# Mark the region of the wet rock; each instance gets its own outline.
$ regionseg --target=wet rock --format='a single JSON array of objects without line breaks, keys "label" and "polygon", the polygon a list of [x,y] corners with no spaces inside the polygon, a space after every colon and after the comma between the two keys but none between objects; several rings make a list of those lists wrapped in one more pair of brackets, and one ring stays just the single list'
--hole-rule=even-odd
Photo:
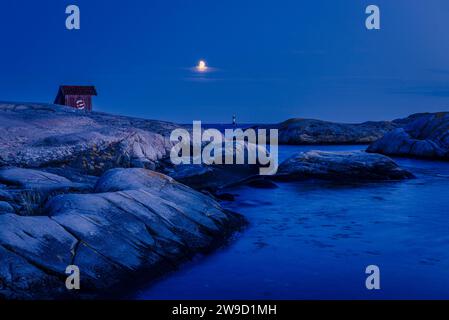
[{"label": "wet rock", "polygon": [[[260,155],[262,154],[269,155],[266,147],[242,141],[225,142],[216,143],[210,151],[211,158],[215,157],[216,162],[209,164],[204,164],[205,158],[200,159],[191,157],[183,159],[186,163],[177,165],[167,162],[164,168],[165,173],[176,180],[197,190],[206,190],[212,193],[216,193],[219,190],[229,186],[234,185],[248,178],[260,174],[260,168],[264,166],[259,163],[256,156],[253,157],[249,155]],[[201,164],[195,164],[198,159]],[[227,161],[234,164],[226,164]],[[207,144],[202,146],[211,147]],[[230,157],[233,161],[228,161]]]},{"label": "wet rock", "polygon": [[219,193],[215,195],[216,198],[223,201],[233,201],[235,200],[235,196],[233,194],[227,193]]},{"label": "wet rock", "polygon": [[273,179],[286,180],[296,180],[300,179],[313,178],[337,180],[341,179],[352,180],[396,180],[412,178],[413,174],[399,167],[394,161],[387,157],[377,154],[371,154],[363,152],[336,152],[311,151],[307,152],[302,152],[295,155],[283,162],[280,166],[277,174]]},{"label": "wet rock", "polygon": [[279,188],[277,184],[273,182],[273,176],[266,176],[254,175],[239,181],[231,185],[232,187],[241,186],[247,186],[252,188],[263,189],[274,189]]},{"label": "wet rock", "polygon": [[260,177],[255,179],[251,179],[243,184],[253,188],[262,189],[274,189],[278,188],[278,185],[272,181],[266,178]]},{"label": "wet rock", "polygon": [[369,146],[367,150],[369,152],[389,155],[406,156],[433,159],[449,160],[449,113],[435,113],[415,114],[404,120],[405,127],[397,129],[387,134],[383,137]]},{"label": "wet rock", "polygon": [[168,175],[174,179],[180,182],[184,183],[188,185],[195,185],[200,183],[211,178],[213,174],[214,170],[211,166],[202,165],[184,164],[174,166],[168,171]]},{"label": "wet rock", "polygon": [[176,180],[197,190],[207,190],[215,193],[218,190],[233,185],[237,184],[241,181],[246,179],[259,173],[258,167],[255,165],[211,165],[209,166],[205,165],[181,164],[168,169],[166,169],[169,176]]}]

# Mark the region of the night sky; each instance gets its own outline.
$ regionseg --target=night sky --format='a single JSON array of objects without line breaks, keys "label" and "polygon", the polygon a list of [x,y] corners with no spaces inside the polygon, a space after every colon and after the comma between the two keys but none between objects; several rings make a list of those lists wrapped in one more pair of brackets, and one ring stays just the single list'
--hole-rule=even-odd
[{"label": "night sky", "polygon": [[[449,0],[376,0],[368,1],[346,0],[142,0],[114,1],[80,0],[28,1],[17,0],[0,3],[0,101],[17,101],[52,102],[60,84],[94,84],[100,94],[95,100],[95,110],[186,123],[196,120],[207,122],[230,122],[234,113],[240,123],[277,122],[293,117],[306,117],[348,122],[399,118],[416,112],[449,110]],[[65,27],[65,7],[70,4],[78,4],[81,10],[81,31],[68,31]],[[365,7],[374,3],[381,8],[381,31],[368,31],[365,27]],[[200,59],[205,59],[213,71],[203,75],[191,71]]]}]

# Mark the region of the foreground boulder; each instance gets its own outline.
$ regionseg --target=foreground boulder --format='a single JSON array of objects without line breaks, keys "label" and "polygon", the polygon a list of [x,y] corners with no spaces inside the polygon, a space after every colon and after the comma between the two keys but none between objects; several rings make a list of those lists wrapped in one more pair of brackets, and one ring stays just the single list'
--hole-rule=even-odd
[{"label": "foreground boulder", "polygon": [[[240,184],[248,179],[259,175],[262,168],[267,166],[262,164],[255,159],[250,160],[250,155],[263,155],[269,156],[269,152],[265,146],[255,144],[244,141],[234,141],[230,144],[226,143],[219,143],[214,146],[211,156],[216,155],[219,164],[195,164],[194,158],[187,158],[189,163],[174,165],[168,163],[164,169],[164,173],[177,180],[195,189],[215,193],[221,189]],[[226,155],[231,155],[233,164],[226,164]]]},{"label": "foreground boulder", "polygon": [[308,152],[302,152],[295,155],[283,162],[279,167],[278,174],[273,178],[281,180],[296,180],[310,178],[337,180],[341,179],[354,180],[396,180],[412,178],[413,174],[398,167],[396,163],[388,157],[376,154],[370,154],[363,152],[336,152],[310,151]]},{"label": "foreground boulder", "polygon": [[172,178],[195,189],[207,191],[214,193],[218,190],[234,185],[235,185],[249,177],[258,175],[259,171],[258,167],[254,165],[204,165],[183,164],[175,166],[166,169],[166,173]]},{"label": "foreground boulder", "polygon": [[449,160],[449,113],[444,112],[440,113],[436,113],[416,114],[409,117],[404,128],[399,128],[387,134],[383,137],[369,146],[368,152],[380,153],[390,155],[406,156],[433,159]]},{"label": "foreground boulder", "polygon": [[[7,213],[0,215],[0,297],[21,299],[102,296],[113,293],[120,287],[134,285],[133,280],[151,280],[171,270],[197,253],[207,252],[222,243],[229,234],[242,226],[245,220],[239,215],[225,210],[214,200],[164,175],[144,169],[115,169],[107,172],[98,181],[93,194],[64,194],[53,197],[45,205],[44,216],[22,216]],[[69,264],[78,266],[81,273],[81,290],[75,292],[65,289],[66,268]]]},{"label": "foreground boulder", "polygon": [[310,119],[294,118],[281,123],[275,126],[279,131],[279,143],[288,145],[345,144],[368,144],[378,139],[388,132],[399,127],[398,123],[386,121],[372,122],[368,122],[357,124],[336,123],[318,120]]}]

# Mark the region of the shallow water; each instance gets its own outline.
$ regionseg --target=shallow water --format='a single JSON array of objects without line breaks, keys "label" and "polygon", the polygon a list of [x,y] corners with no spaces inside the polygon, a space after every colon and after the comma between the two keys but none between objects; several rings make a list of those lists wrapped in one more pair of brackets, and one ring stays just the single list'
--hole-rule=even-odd
[{"label": "shallow water", "polygon": [[[191,263],[137,294],[136,299],[376,299],[405,298],[437,299],[449,297],[449,163],[403,159],[394,159],[403,167],[413,172],[418,179],[398,182],[341,185],[337,183],[314,181],[291,183],[279,183],[279,188],[271,190],[240,187],[229,191],[238,196],[236,201],[223,204],[228,208],[241,213],[251,222],[247,230],[237,235],[231,244],[209,256]],[[280,161],[300,150],[361,150],[362,146],[280,146]],[[381,272],[381,290],[369,291],[365,288],[365,267],[372,264],[379,265]]]}]

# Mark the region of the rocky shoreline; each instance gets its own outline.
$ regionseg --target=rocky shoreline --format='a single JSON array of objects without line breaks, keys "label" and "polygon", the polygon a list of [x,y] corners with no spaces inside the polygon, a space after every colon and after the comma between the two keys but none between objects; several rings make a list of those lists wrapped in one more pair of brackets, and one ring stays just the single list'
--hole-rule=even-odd
[{"label": "rocky shoreline", "polygon": [[[7,168],[0,169],[1,183],[11,183],[2,193],[8,195],[15,208],[0,213],[0,257],[2,264],[0,271],[0,295],[5,298],[33,299],[62,298],[100,297],[105,294],[111,295],[112,289],[139,275],[147,279],[153,279],[176,267],[199,253],[206,253],[225,242],[230,235],[244,226],[247,222],[241,215],[225,210],[214,200],[164,175],[143,168],[111,169],[100,177],[94,189],[86,193],[81,193],[68,183],[65,178],[31,169]],[[81,269],[83,290],[69,292],[65,287],[65,270],[68,265],[76,265]],[[24,192],[34,193],[25,200],[29,206],[35,205],[34,210],[21,214],[13,196]],[[16,174],[20,177],[27,176],[26,181],[16,177],[13,188],[12,179],[4,178]],[[39,198],[39,193],[45,193],[46,197]],[[38,198],[38,203],[29,203]]]},{"label": "rocky shoreline", "polygon": [[[232,195],[220,194],[216,191],[237,184],[266,189],[275,188],[277,181],[292,181],[308,179],[375,181],[410,179],[413,175],[395,164],[393,160],[383,155],[363,152],[330,152],[314,151],[297,154],[281,164],[277,175],[270,178],[257,177],[257,168],[250,166],[219,166],[169,165],[167,159],[172,145],[169,140],[170,131],[180,126],[172,123],[118,116],[101,113],[83,113],[60,106],[39,104],[0,104],[0,261],[0,298],[12,299],[96,298],[114,295],[121,288],[138,285],[139,280],[151,281],[174,269],[197,254],[207,253],[225,243],[233,233],[244,227],[248,222],[240,214],[223,209],[218,199],[232,200]],[[299,119],[282,124],[280,128],[281,143],[332,144],[366,143],[376,140],[369,148],[370,152],[389,153],[382,146],[394,144],[397,130],[406,130],[411,136],[414,121],[422,118],[414,116],[407,120],[346,126]],[[71,264],[80,268],[83,288],[80,292],[67,290],[65,286],[66,268]],[[446,139],[429,134],[428,138],[437,144]],[[300,140],[291,140],[292,135]]]},{"label": "rocky shoreline", "polygon": [[[152,280],[174,269],[197,254],[207,253],[226,242],[230,235],[247,224],[241,215],[224,209],[212,198],[153,170],[160,169],[170,149],[169,132],[178,126],[170,123],[94,113],[89,114],[77,112],[60,106],[32,104],[0,104],[0,261],[0,297],[10,299],[95,298],[114,295],[118,289],[145,280]],[[66,268],[70,265],[77,265],[81,271],[82,291],[68,291],[65,286]]]}]

